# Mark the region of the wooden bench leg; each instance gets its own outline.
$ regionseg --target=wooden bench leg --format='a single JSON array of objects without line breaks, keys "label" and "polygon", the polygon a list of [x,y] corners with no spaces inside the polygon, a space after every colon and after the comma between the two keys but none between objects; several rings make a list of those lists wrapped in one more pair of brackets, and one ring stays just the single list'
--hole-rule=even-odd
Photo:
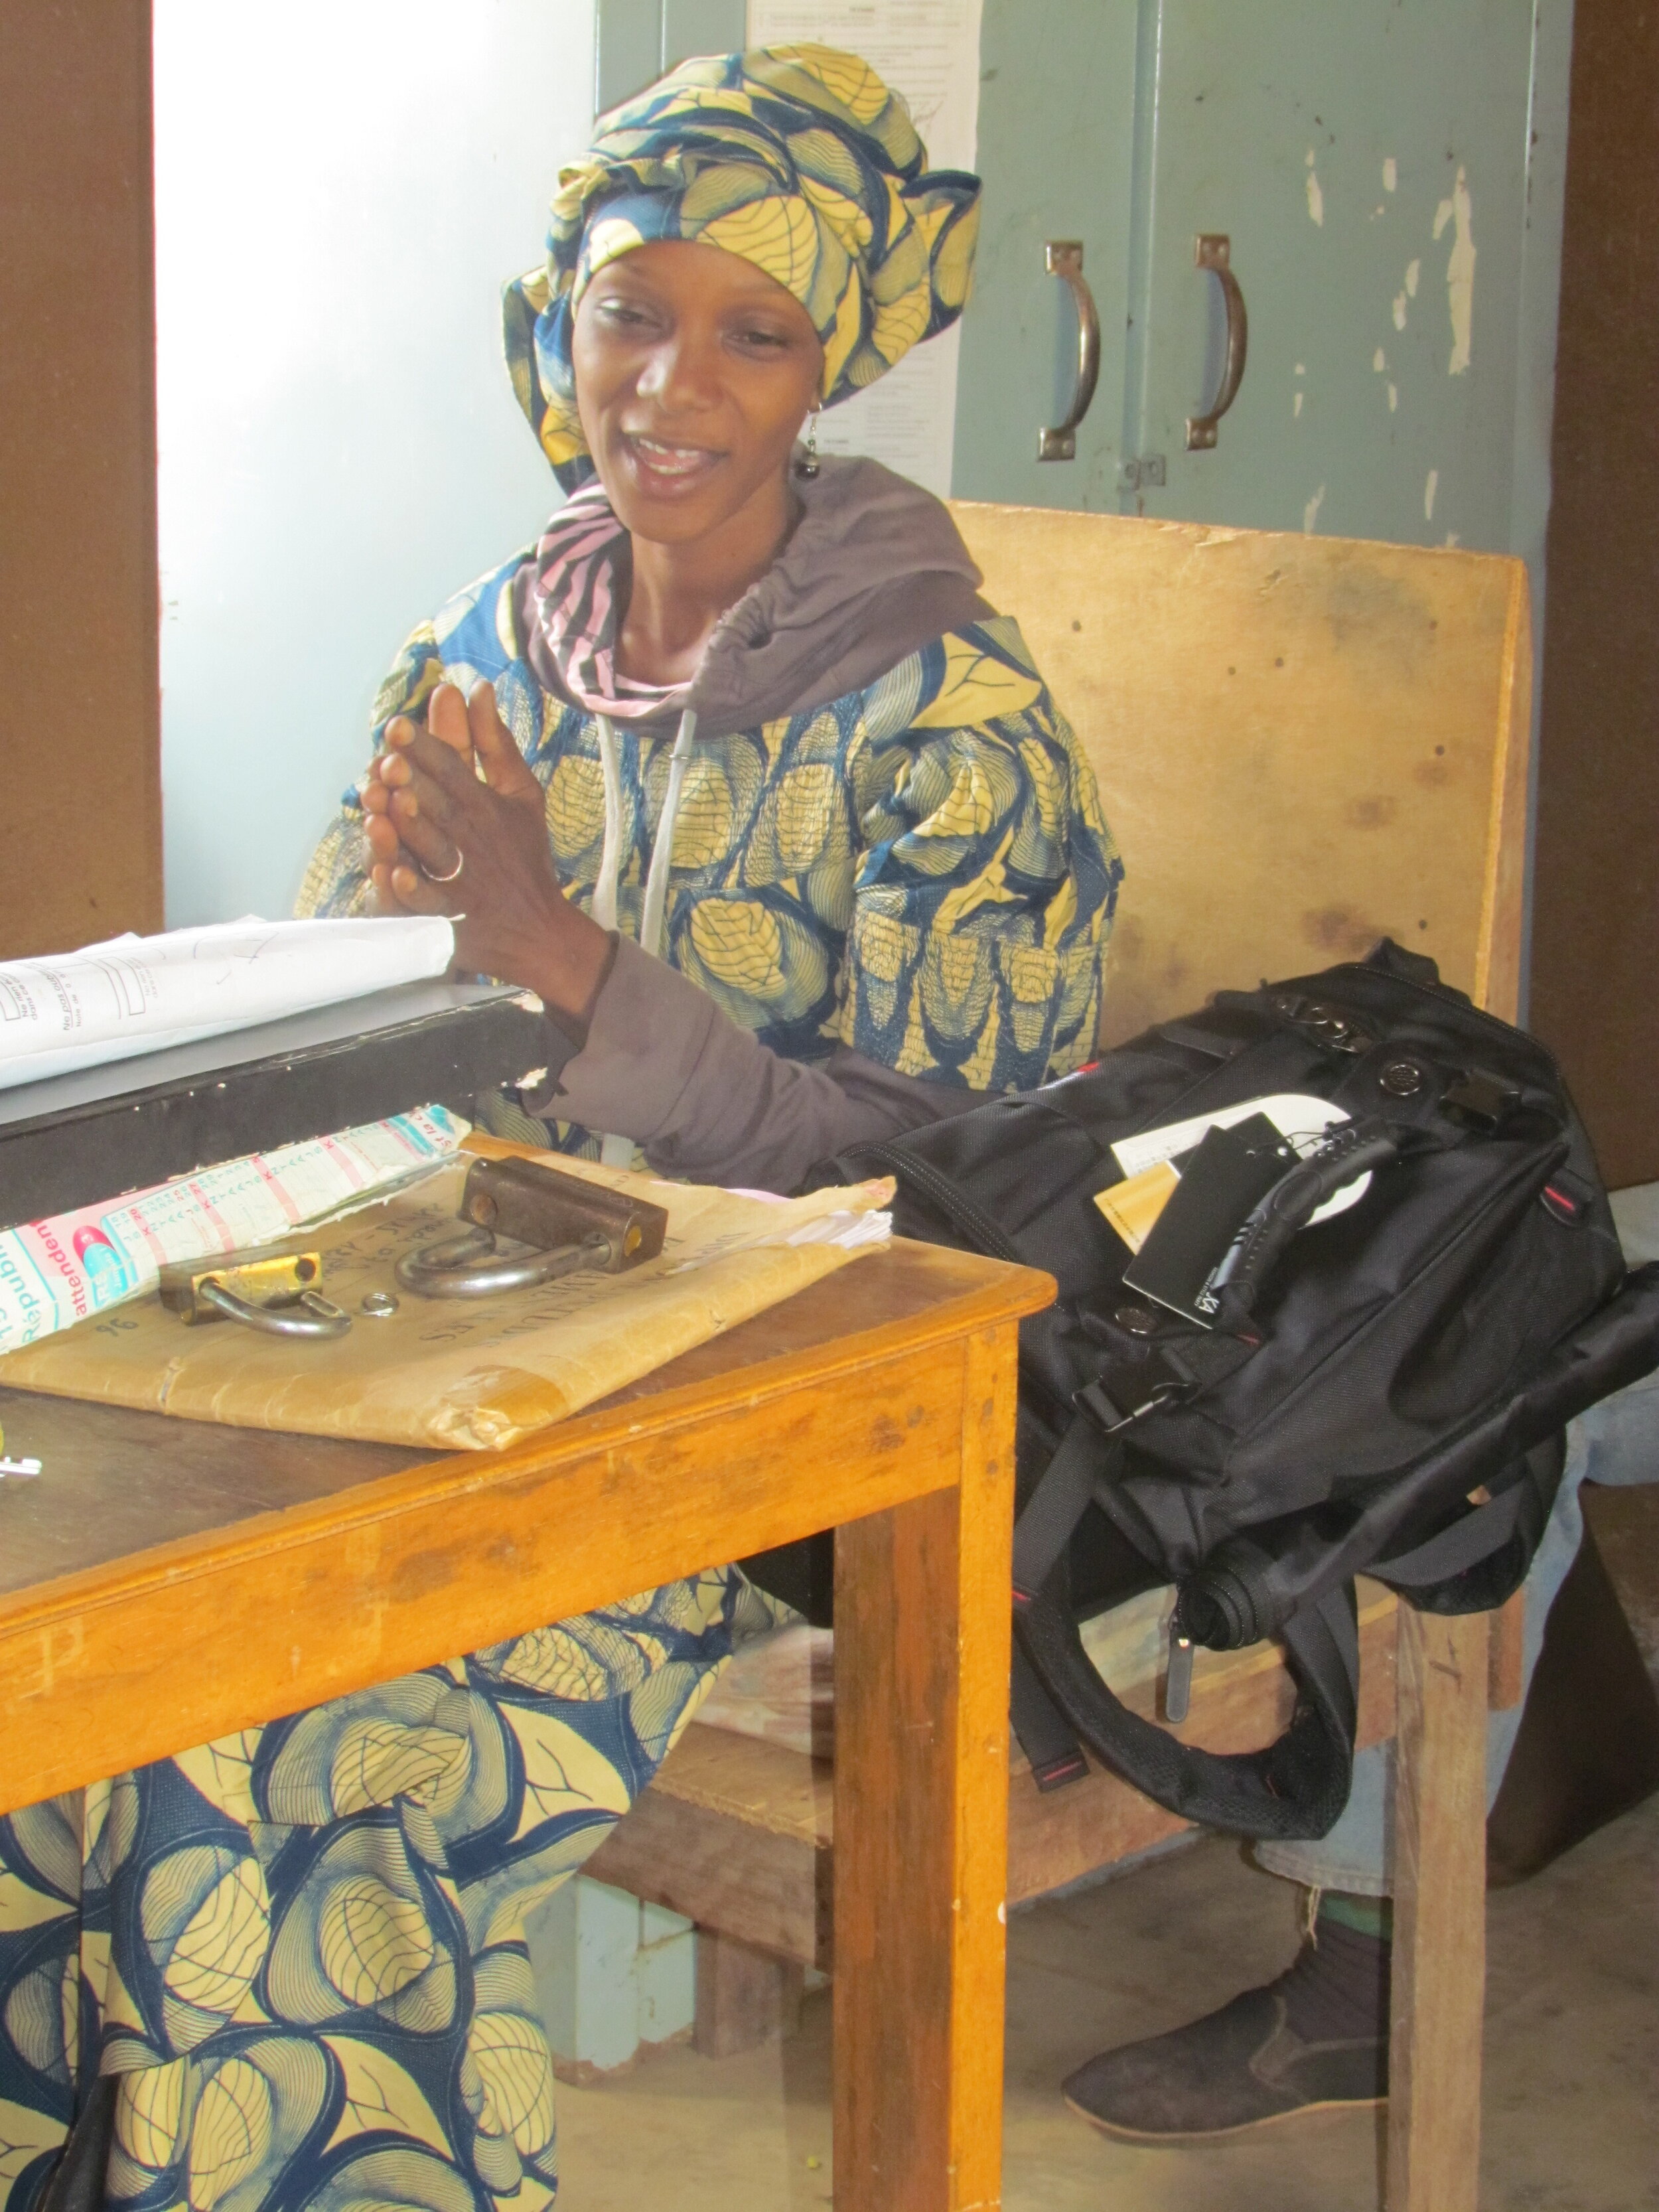
[{"label": "wooden bench leg", "polygon": [[1510,1711],[1521,1703],[1523,1691],[1524,1648],[1526,1625],[1526,1592],[1524,1587],[1516,1589],[1504,1604],[1488,1617],[1490,1644],[1489,1664],[1489,1706],[1493,1712]]},{"label": "wooden bench leg", "polygon": [[696,1936],[696,2000],[693,2046],[702,2057],[724,2057],[791,2036],[799,2031],[805,1978],[805,1968],[708,1929],[699,1929]]},{"label": "wooden bench leg", "polygon": [[1489,1695],[1489,1626],[1487,1615],[1434,1616],[1402,1605],[1399,1613],[1395,1906],[1386,2203],[1389,2212],[1477,2212],[1485,1968],[1485,1851],[1486,1732]]},{"label": "wooden bench leg", "polygon": [[969,1340],[963,1361],[964,1421],[961,1485],[842,1527],[836,1534],[834,1916],[834,2154],[836,2212],[986,2212],[1000,2203],[1012,1433],[1015,1331],[1005,1328]]}]

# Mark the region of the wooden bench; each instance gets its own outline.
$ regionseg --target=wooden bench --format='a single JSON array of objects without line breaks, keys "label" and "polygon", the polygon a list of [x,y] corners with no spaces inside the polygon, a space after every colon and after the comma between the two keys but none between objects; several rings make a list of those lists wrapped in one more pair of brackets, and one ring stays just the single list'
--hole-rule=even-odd
[{"label": "wooden bench", "polygon": [[[1102,1041],[1109,1044],[1201,1002],[1212,990],[1309,970],[1364,952],[1383,933],[1436,957],[1444,979],[1512,1019],[1520,973],[1532,662],[1524,568],[1498,556],[1036,510],[959,504],[955,511],[994,604],[1013,613],[1094,766],[1128,870],[1109,969]],[[1396,2212],[1474,2212],[1478,2161],[1484,1938],[1485,1717],[1519,1698],[1521,1611],[1454,1621],[1417,1615],[1371,1584],[1363,1588],[1361,1742],[1397,1735],[1396,1923],[1388,2201]],[[803,1966],[832,1965],[830,1766],[801,1750],[694,1723],[654,1783],[591,1863],[592,1875],[689,1917],[706,1938],[702,2003],[736,1988],[751,2005],[767,1977],[719,1965],[734,1944],[771,1959],[785,1996]],[[1108,1771],[1043,1796],[1016,1753],[1011,1771],[1008,1898],[1026,1899],[1135,1854],[1185,1826]],[[1185,1737],[1218,1750],[1258,1747],[1280,1732],[1293,1694],[1276,1647],[1200,1656]],[[1115,1684],[1139,1710],[1152,1711],[1156,1679]],[[709,2021],[700,2040],[729,2048],[743,2024]]]}]

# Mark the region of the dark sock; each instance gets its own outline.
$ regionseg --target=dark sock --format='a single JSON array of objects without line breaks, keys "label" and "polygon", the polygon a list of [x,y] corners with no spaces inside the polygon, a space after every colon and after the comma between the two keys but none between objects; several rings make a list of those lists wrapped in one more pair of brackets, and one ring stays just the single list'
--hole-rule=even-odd
[{"label": "dark sock", "polygon": [[1389,1901],[1352,1898],[1328,1892],[1322,1893],[1314,1929],[1295,1962],[1275,1986],[1286,2002],[1288,2027],[1308,2042],[1386,2039],[1389,2029],[1390,1943],[1380,1923],[1375,1930],[1351,1925],[1352,1918],[1366,1914],[1380,1920],[1377,1907],[1392,1920]]}]

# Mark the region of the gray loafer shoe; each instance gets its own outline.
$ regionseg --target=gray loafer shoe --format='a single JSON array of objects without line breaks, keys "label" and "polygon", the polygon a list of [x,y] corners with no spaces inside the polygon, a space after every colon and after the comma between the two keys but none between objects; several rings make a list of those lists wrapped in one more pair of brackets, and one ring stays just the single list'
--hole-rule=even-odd
[{"label": "gray loafer shoe", "polygon": [[1112,2136],[1144,2144],[1193,2145],[1243,2133],[1302,2114],[1338,2107],[1374,2107],[1387,2099],[1387,1947],[1376,1943],[1368,1960],[1352,1955],[1363,1938],[1333,1944],[1322,1929],[1321,1946],[1307,1945],[1295,1964],[1273,1983],[1240,1994],[1219,2009],[1180,2028],[1099,2054],[1078,2069],[1061,2085],[1066,2101],[1080,2116]]}]

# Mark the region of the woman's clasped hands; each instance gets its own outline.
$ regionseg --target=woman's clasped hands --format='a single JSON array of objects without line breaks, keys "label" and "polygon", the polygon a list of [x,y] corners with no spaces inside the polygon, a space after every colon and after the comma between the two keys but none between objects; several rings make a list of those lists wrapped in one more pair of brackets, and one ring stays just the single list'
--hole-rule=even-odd
[{"label": "woman's clasped hands", "polygon": [[466,698],[454,684],[440,684],[428,702],[424,725],[410,716],[395,716],[361,787],[374,895],[382,914],[449,915],[455,923],[457,967],[533,989],[550,1010],[584,1024],[611,965],[611,936],[566,899],[549,849],[543,790],[501,717],[492,685],[481,680]]}]

